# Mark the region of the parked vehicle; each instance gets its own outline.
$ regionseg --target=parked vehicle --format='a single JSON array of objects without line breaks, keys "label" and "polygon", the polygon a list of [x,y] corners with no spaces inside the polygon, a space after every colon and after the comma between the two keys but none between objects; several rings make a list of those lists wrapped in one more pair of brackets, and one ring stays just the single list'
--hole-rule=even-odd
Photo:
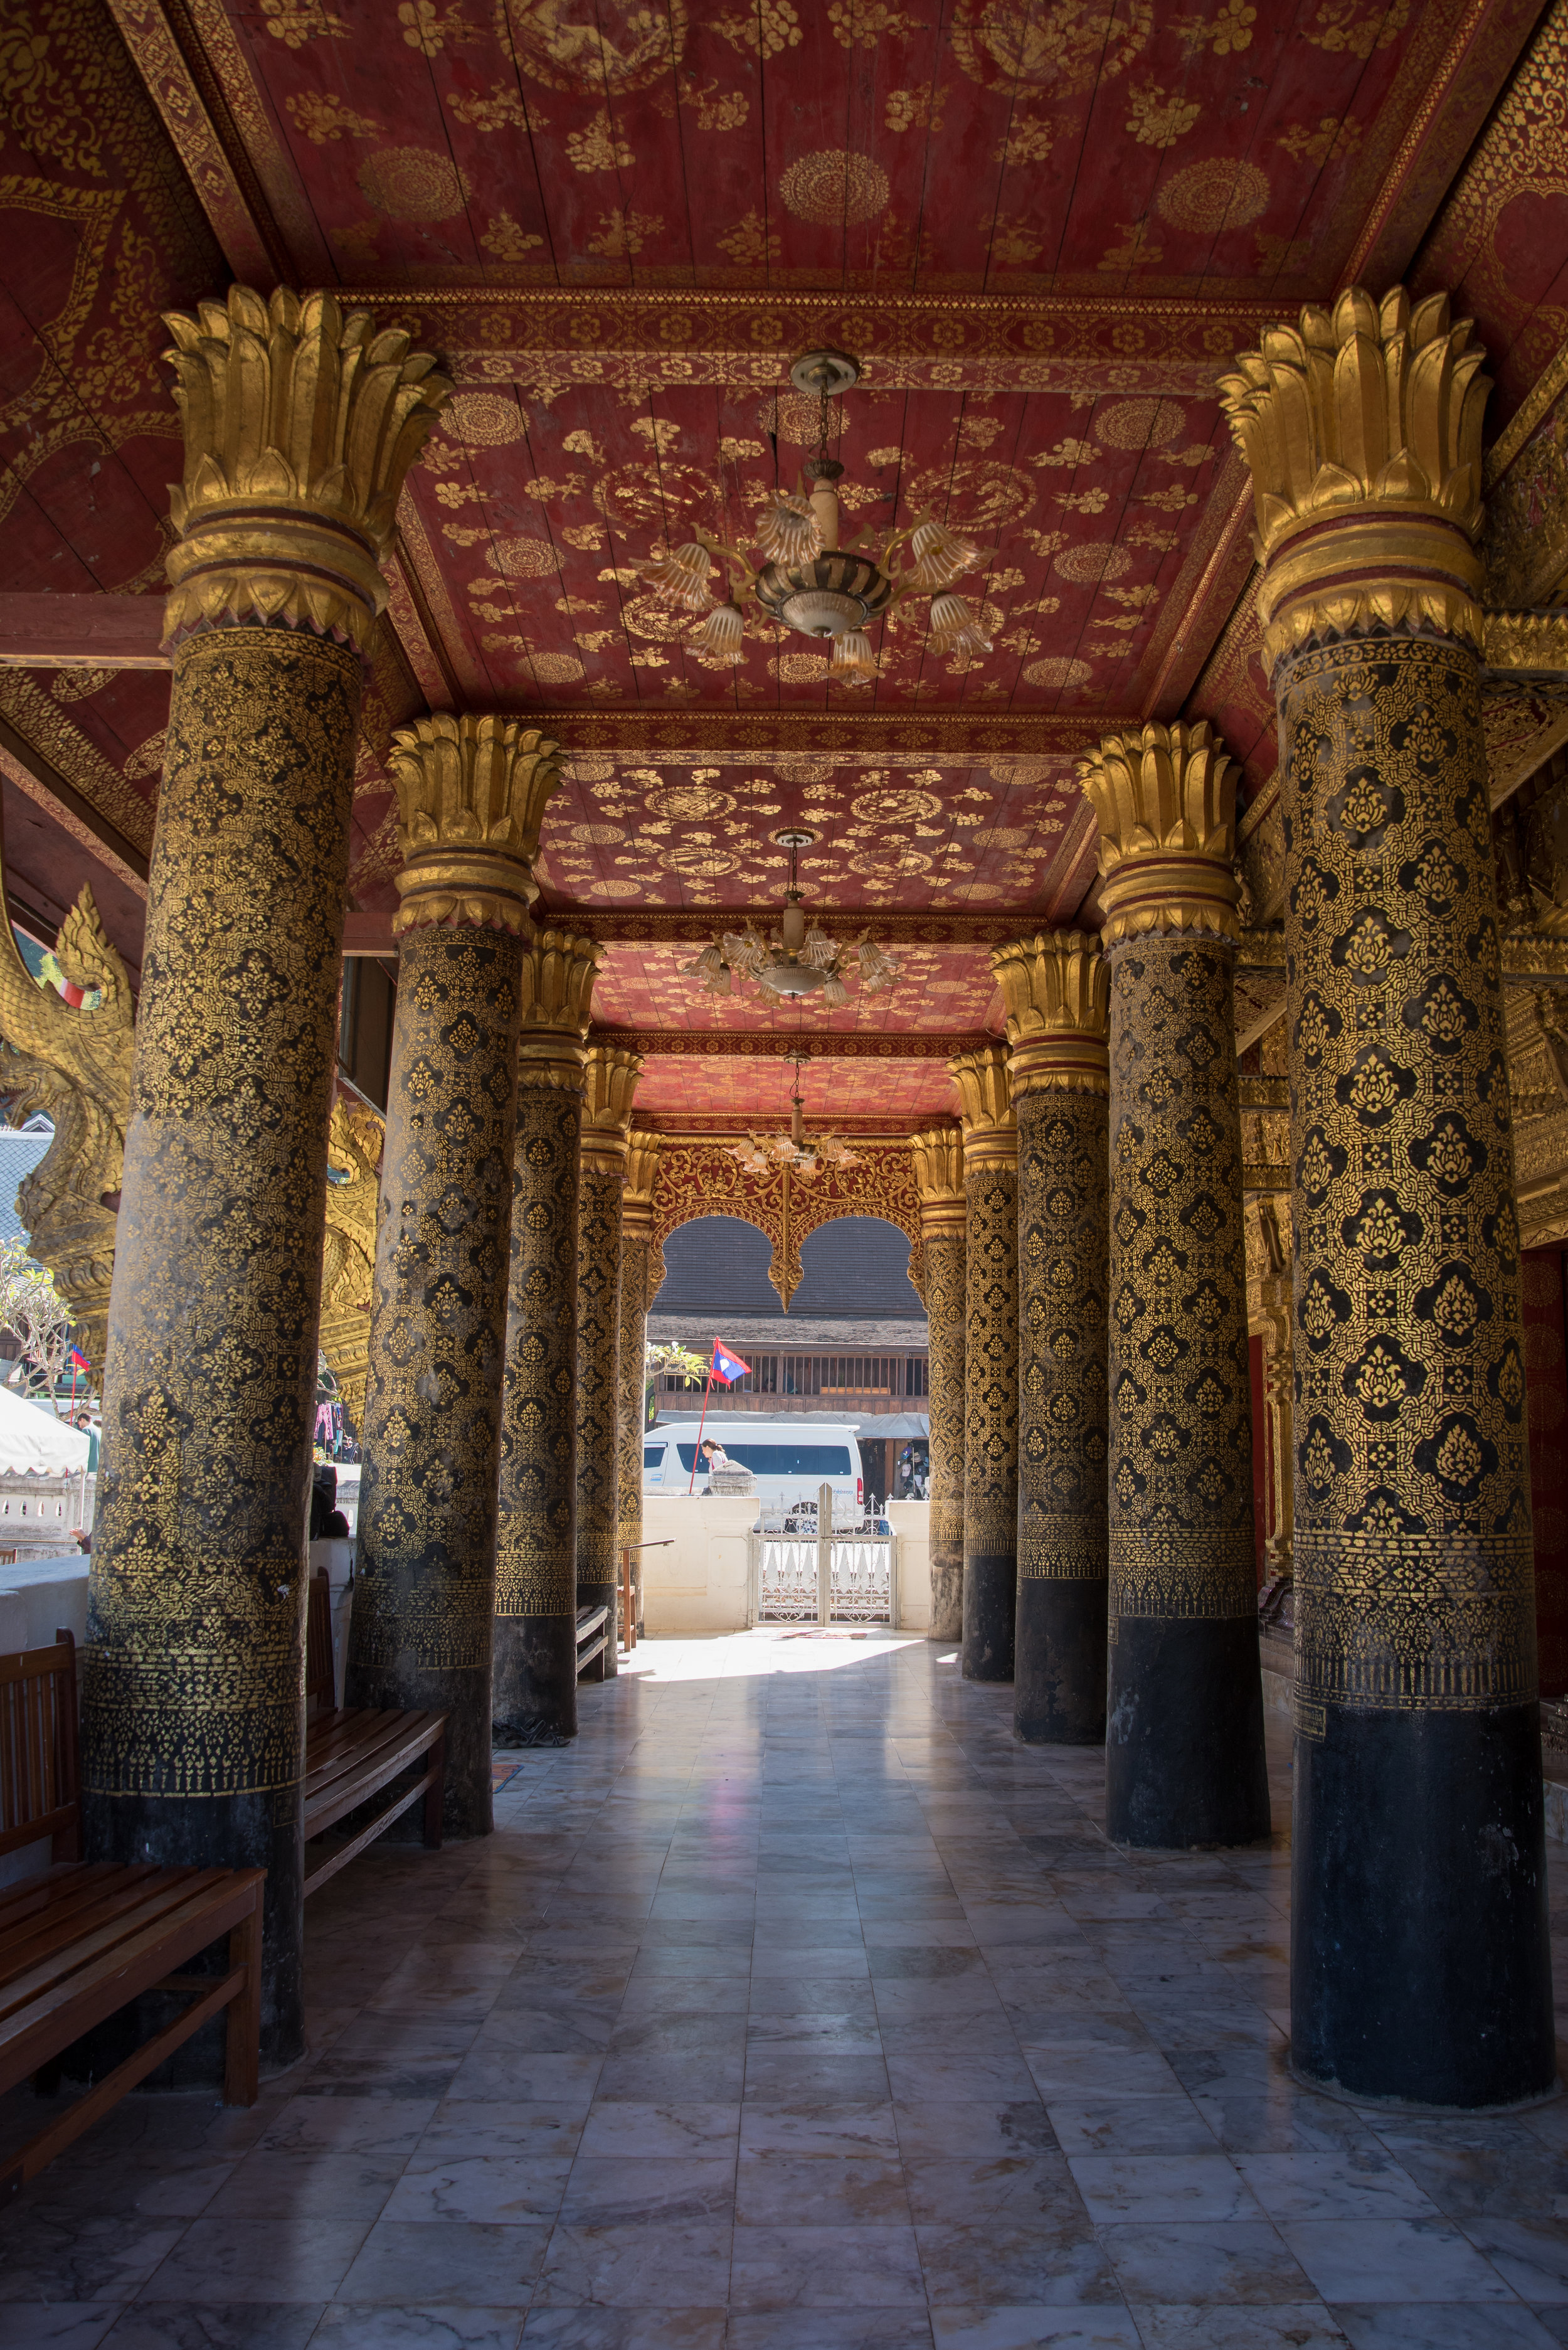
[{"label": "parked vehicle", "polygon": [[[721,1443],[731,1463],[753,1471],[759,1503],[769,1512],[815,1506],[821,1483],[831,1483],[837,1506],[861,1510],[866,1501],[863,1463],[857,1440],[858,1422],[831,1422],[794,1416],[724,1415],[708,1414],[701,1439]],[[709,1482],[704,1456],[698,1451],[699,1418],[663,1419],[644,1437],[644,1492],[650,1493],[705,1493]]]}]

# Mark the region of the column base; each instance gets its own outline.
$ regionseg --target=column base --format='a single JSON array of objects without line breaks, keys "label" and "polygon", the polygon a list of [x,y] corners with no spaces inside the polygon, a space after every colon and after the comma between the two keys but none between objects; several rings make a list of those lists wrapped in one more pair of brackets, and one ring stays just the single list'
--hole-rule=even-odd
[{"label": "column base", "polygon": [[965,1679],[987,1682],[1008,1682],[1013,1678],[1016,1596],[1016,1553],[1011,1550],[1004,1553],[966,1553],[963,1570],[961,1673]]},{"label": "column base", "polygon": [[577,1733],[576,1624],[572,1616],[497,1617],[494,1628],[493,1690],[493,1743],[506,1747],[546,1747],[568,1744]]},{"label": "column base", "polygon": [[1108,1578],[1079,1579],[1020,1576],[1017,1587],[1013,1730],[1020,1742],[1034,1744],[1100,1745],[1106,1737]]},{"label": "column base", "polygon": [[1322,1735],[1296,1735],[1292,1950],[1293,2067],[1306,2085],[1355,2099],[1469,2111],[1535,2102],[1552,2092],[1556,2075],[1537,1705],[1483,1710],[1386,1711],[1324,1705]]},{"label": "column base", "polygon": [[[81,1804],[84,1855],[88,1860],[150,1864],[161,1867],[265,1867],[260,2062],[263,2078],[286,2071],[306,2054],[303,1974],[303,1790],[298,1783],[275,1791],[213,1797],[115,1795],[83,1790]],[[65,2070],[70,2079],[99,2078],[169,2020],[169,2001],[153,1994],[109,2020],[77,2044],[81,2058],[67,2057]],[[223,2077],[226,2010],[196,2033],[142,2085],[148,2089],[221,2088]],[[227,1969],[226,1942],[221,1941],[183,1971],[221,1973]]]},{"label": "column base", "polygon": [[931,1600],[930,1638],[959,1642],[962,1639],[963,1602],[962,1598],[964,1569],[961,1551],[956,1553],[933,1544],[930,1548],[929,1562]]},{"label": "column base", "polygon": [[[388,1668],[352,1660],[347,1679],[346,1703],[373,1709],[444,1711],[448,1714],[443,1784],[442,1835],[446,1841],[462,1841],[490,1835],[493,1829],[490,1668],[422,1668],[406,1660]],[[422,1807],[416,1804],[386,1831],[389,1843],[422,1843]]]},{"label": "column base", "polygon": [[1106,1834],[1112,1841],[1141,1848],[1168,1849],[1240,1846],[1269,1837],[1271,1830],[1257,1623],[1253,1617],[1234,1619],[1121,1617],[1109,1655],[1106,1741]]}]

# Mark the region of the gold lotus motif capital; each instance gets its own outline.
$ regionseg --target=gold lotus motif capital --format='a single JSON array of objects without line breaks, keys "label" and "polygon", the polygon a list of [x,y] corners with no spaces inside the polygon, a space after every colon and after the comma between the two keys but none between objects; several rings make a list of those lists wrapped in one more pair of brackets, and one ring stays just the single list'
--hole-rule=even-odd
[{"label": "gold lotus motif capital", "polygon": [[167,638],[204,621],[278,622],[341,633],[362,646],[387,598],[379,562],[390,538],[398,496],[451,385],[401,328],[378,331],[369,312],[344,309],[329,293],[299,296],[282,287],[266,299],[250,288],[232,286],[225,299],[166,315],[185,452],[183,478],[171,492],[170,511],[180,537],[168,560]]},{"label": "gold lotus motif capital", "polygon": [[628,1135],[626,1179],[622,1207],[624,1232],[628,1238],[648,1241],[652,1239],[654,1225],[654,1191],[657,1180],[661,1138],[645,1130],[633,1128]]},{"label": "gold lotus motif capital", "polygon": [[1062,1088],[1108,1091],[1107,1054],[1109,973],[1097,936],[1077,932],[1050,932],[1023,937],[991,950],[992,965],[1003,996],[1011,1055],[1011,1087],[1014,1100],[1027,1092]]},{"label": "gold lotus motif capital", "polygon": [[403,868],[395,879],[404,901],[394,919],[394,932],[434,922],[468,922],[520,931],[539,889],[532,872],[545,806],[560,782],[559,743],[510,718],[441,712],[394,733],[389,761],[400,807]]},{"label": "gold lotus motif capital", "polygon": [[1151,930],[1196,931],[1236,938],[1239,887],[1234,875],[1236,791],[1240,769],[1208,723],[1166,724],[1151,722],[1139,732],[1108,736],[1077,768],[1100,830],[1099,864],[1104,910],[1103,945]]},{"label": "gold lotus motif capital", "polygon": [[540,1044],[567,1036],[581,1044],[585,1041],[590,1015],[592,991],[603,955],[603,947],[592,939],[554,929],[537,930],[524,961],[523,978],[524,993],[522,1018],[525,1051],[531,1032],[541,1032]]},{"label": "gold lotus motif capital", "polygon": [[1017,1123],[1012,1099],[1008,1053],[1005,1045],[999,1043],[951,1058],[947,1066],[960,1095],[964,1163],[967,1169],[999,1161],[1014,1162],[1017,1150]]},{"label": "gold lotus motif capital", "polygon": [[922,1228],[928,1236],[940,1232],[964,1230],[963,1131],[959,1126],[943,1126],[911,1136],[910,1144],[915,1186],[920,1207]]},{"label": "gold lotus motif capital", "polygon": [[585,1159],[613,1159],[618,1169],[626,1166],[629,1147],[629,1125],[636,1087],[644,1064],[641,1055],[627,1048],[591,1043],[587,1050],[584,1072],[583,1149]]},{"label": "gold lotus motif capital", "polygon": [[1446,295],[1434,295],[1414,305],[1403,287],[1376,301],[1366,289],[1353,286],[1329,310],[1309,305],[1293,326],[1272,327],[1221,382],[1222,403],[1253,483],[1257,552],[1267,569],[1259,599],[1266,668],[1314,634],[1424,624],[1480,642],[1481,422],[1490,384],[1471,320],[1453,320]]}]

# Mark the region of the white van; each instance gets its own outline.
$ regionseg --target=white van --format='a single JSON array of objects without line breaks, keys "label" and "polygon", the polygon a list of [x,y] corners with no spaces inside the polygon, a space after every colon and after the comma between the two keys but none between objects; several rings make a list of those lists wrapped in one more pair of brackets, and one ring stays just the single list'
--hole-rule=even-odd
[{"label": "white van", "polygon": [[[794,1416],[708,1414],[701,1440],[720,1442],[732,1463],[753,1471],[759,1502],[767,1510],[790,1509],[797,1503],[815,1504],[822,1482],[833,1485],[836,1508],[863,1509],[866,1497],[857,1422],[833,1422]],[[704,1455],[698,1451],[699,1418],[662,1420],[644,1435],[644,1492],[663,1494],[705,1493],[709,1482]]]}]

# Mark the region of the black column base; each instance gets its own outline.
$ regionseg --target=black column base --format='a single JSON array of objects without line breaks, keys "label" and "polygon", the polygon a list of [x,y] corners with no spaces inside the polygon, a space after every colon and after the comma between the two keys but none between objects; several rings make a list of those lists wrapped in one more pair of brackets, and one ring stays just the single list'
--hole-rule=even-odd
[{"label": "black column base", "polygon": [[1113,1841],[1146,1849],[1240,1846],[1269,1837],[1271,1827],[1256,1616],[1233,1619],[1121,1617],[1109,1653],[1106,1735],[1106,1834]]},{"label": "black column base", "polygon": [[1002,1553],[966,1553],[963,1568],[961,1672],[964,1679],[990,1682],[1007,1682],[1013,1678],[1016,1596],[1016,1553],[1012,1550]]},{"label": "black column base", "polygon": [[[90,1861],[150,1864],[161,1867],[265,1867],[259,2069],[265,2079],[286,2071],[306,2054],[302,1932],[304,1855],[302,1785],[272,1791],[210,1797],[112,1795],[84,1790],[81,1800],[84,1856]],[[99,2080],[173,2016],[178,2006],[167,1996],[151,1992],[88,2034],[67,2054],[62,2070],[71,2080]],[[222,2012],[178,2048],[141,2085],[147,2090],[222,2088],[227,2011]],[[227,1970],[227,1939],[223,1938],[181,1971],[220,1975]]]},{"label": "black column base", "polygon": [[1108,1578],[1075,1579],[1021,1575],[1017,1583],[1013,1733],[1025,1743],[1098,1746],[1106,1736]]},{"label": "black column base", "polygon": [[493,1739],[496,1745],[507,1747],[543,1747],[567,1744],[577,1732],[576,1626],[574,1617],[497,1617],[494,1627],[493,1689]]},{"label": "black column base", "polygon": [[[443,1782],[442,1834],[444,1841],[456,1842],[491,1835],[493,1828],[492,1764],[491,1667],[422,1667],[406,1660],[387,1668],[351,1661],[346,1679],[346,1704],[378,1710],[425,1710],[448,1713]],[[423,1839],[422,1805],[415,1804],[385,1831],[389,1843],[421,1843]],[[370,1812],[350,1814],[350,1825],[364,1824]]]},{"label": "black column base", "polygon": [[1555,2061],[1538,1708],[1532,1704],[1480,1711],[1322,1708],[1322,1735],[1296,1735],[1293,1868],[1292,1995],[1293,2068],[1304,2082],[1348,2095],[1418,2106],[1470,2109],[1537,2101],[1553,2086]]}]

